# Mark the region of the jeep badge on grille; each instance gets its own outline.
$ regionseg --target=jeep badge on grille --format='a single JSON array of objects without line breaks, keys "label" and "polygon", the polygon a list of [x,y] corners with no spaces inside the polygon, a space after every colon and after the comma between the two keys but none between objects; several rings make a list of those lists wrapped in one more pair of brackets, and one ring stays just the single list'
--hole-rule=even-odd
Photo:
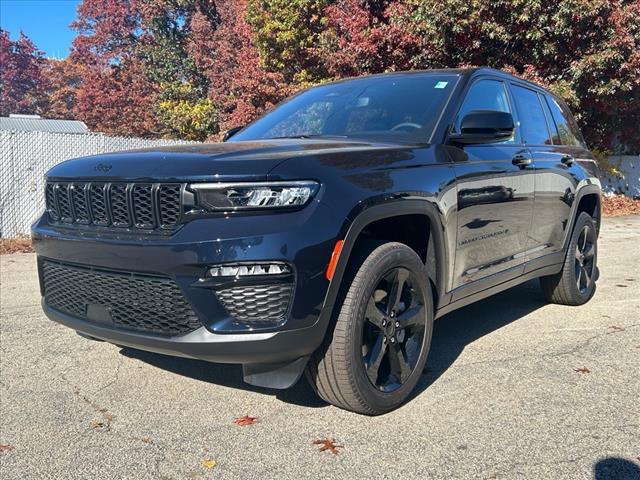
[{"label": "jeep badge on grille", "polygon": [[112,165],[105,164],[101,163],[98,163],[94,168],[95,171],[97,171],[105,173],[110,171],[112,167]]}]

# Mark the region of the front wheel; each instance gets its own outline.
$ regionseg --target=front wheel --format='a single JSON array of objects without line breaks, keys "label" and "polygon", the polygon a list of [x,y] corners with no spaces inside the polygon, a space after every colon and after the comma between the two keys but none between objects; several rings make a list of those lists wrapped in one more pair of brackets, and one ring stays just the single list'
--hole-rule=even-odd
[{"label": "front wheel", "polygon": [[369,415],[381,414],[394,409],[404,402],[417,384],[424,367],[429,349],[433,325],[432,296],[425,267],[418,255],[406,245],[398,243],[387,243],[355,253],[364,261],[353,269],[350,286],[346,292],[334,327],[308,365],[307,376],[313,387],[324,400],[341,408]]},{"label": "front wheel", "polygon": [[595,283],[597,276],[597,232],[595,223],[592,217],[585,212],[581,212],[576,221],[571,239],[567,250],[564,264],[562,270],[557,274],[540,278],[540,282],[546,299],[552,303],[575,306],[582,305],[591,299],[595,292],[596,287]]}]

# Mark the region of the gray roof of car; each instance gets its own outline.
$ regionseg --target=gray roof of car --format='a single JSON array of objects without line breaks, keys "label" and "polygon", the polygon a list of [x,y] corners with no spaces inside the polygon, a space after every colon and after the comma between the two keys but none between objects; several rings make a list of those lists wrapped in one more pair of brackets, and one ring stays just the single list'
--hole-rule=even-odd
[{"label": "gray roof of car", "polygon": [[55,133],[90,134],[89,128],[82,122],[75,120],[45,119],[35,115],[11,115],[8,117],[0,117],[0,130],[7,131],[23,131],[21,132],[37,131]]}]

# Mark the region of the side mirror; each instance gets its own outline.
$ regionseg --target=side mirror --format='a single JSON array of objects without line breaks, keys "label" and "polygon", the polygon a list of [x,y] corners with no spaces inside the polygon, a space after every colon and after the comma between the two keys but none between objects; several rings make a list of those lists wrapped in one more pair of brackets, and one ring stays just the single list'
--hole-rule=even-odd
[{"label": "side mirror", "polygon": [[515,128],[512,115],[506,112],[485,110],[476,110],[467,114],[462,120],[459,134],[450,135],[449,138],[452,142],[462,144],[477,144],[492,143],[507,140],[513,136]]},{"label": "side mirror", "polygon": [[245,128],[242,126],[237,126],[239,127],[234,127],[226,131],[223,136],[222,141],[222,142],[226,142],[226,141],[237,133],[243,128]]}]

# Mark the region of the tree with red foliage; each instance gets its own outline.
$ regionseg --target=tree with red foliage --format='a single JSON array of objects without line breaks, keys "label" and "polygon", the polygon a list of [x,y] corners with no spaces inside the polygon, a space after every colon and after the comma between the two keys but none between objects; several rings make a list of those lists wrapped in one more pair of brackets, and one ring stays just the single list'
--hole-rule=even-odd
[{"label": "tree with red foliage", "polygon": [[623,149],[640,150],[640,130],[637,126],[640,121],[640,3],[636,0],[560,0],[553,2],[532,2],[528,0],[471,1],[465,0],[381,0],[375,1],[340,0],[326,8],[328,30],[325,35],[325,60],[330,71],[338,77],[416,68],[441,68],[476,65],[486,65],[505,70],[543,84],[565,99],[572,107],[590,144],[601,149]]},{"label": "tree with red foliage", "polygon": [[78,7],[78,18],[72,25],[79,33],[74,42],[70,60],[82,66],[83,79],[77,90],[75,110],[79,119],[84,121],[92,129],[115,135],[156,136],[159,128],[153,111],[155,105],[158,86],[147,79],[136,51],[137,35],[141,25],[140,16],[134,5],[135,0],[84,0]]},{"label": "tree with red foliage", "polygon": [[[221,131],[248,123],[261,113],[283,99],[291,93],[291,89],[285,82],[282,74],[268,71],[261,67],[259,55],[253,40],[251,28],[244,18],[247,0],[219,0],[217,4],[221,20],[215,31],[200,29],[194,24],[194,37],[192,41],[192,50],[196,55],[196,62],[207,67],[207,74],[210,81],[210,96],[219,110]],[[199,51],[205,58],[198,54],[196,45],[203,36],[210,37],[210,50]]]},{"label": "tree with red foliage", "polygon": [[120,63],[101,68],[92,68],[86,70],[81,87],[77,90],[76,99],[76,108],[77,116],[93,129],[112,135],[151,137],[158,136],[158,127],[154,112],[154,104],[157,92],[157,86],[148,81],[144,74],[142,64],[136,58],[125,56]]},{"label": "tree with red foliage", "polygon": [[44,114],[48,102],[47,95],[47,83],[42,71],[46,66],[46,62],[41,51],[36,48],[32,41],[21,32],[18,40],[12,41],[7,31],[0,29],[0,116],[6,116],[13,113],[34,114]]},{"label": "tree with red foliage", "polygon": [[63,60],[49,59],[45,72],[48,82],[49,93],[48,95],[49,105],[47,109],[46,116],[50,118],[67,119],[76,119],[75,107],[77,91],[82,82],[83,74],[82,66],[68,58]]},{"label": "tree with red foliage", "polygon": [[337,77],[345,77],[373,73],[411,69],[414,56],[419,54],[420,38],[411,31],[406,14],[409,7],[402,2],[381,1],[365,2],[357,0],[340,0],[326,8],[328,29],[323,36],[324,58],[328,72]]}]

